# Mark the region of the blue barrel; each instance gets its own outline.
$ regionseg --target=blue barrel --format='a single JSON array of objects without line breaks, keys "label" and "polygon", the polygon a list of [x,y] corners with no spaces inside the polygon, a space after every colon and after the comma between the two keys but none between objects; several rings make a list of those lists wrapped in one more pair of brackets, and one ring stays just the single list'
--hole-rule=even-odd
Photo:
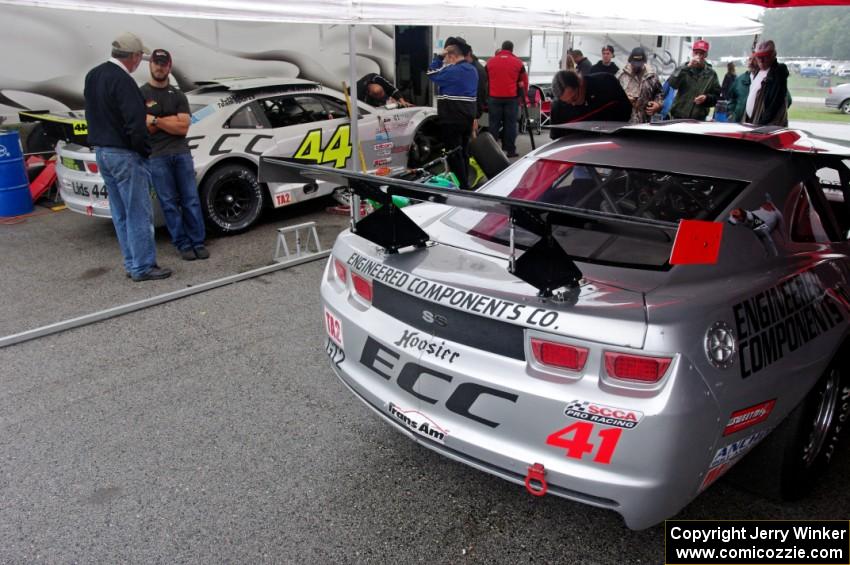
[{"label": "blue barrel", "polygon": [[33,206],[20,138],[18,131],[6,131],[0,130],[0,217],[15,216],[32,212]]}]

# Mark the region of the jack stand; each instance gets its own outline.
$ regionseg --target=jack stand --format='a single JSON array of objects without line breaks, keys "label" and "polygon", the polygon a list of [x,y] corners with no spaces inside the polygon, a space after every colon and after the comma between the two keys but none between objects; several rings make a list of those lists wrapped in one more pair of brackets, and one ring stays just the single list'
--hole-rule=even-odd
[{"label": "jack stand", "polygon": [[[293,260],[306,258],[314,255],[318,255],[323,253],[318,236],[315,222],[311,221],[295,225],[279,228],[273,260],[280,263],[285,263]],[[286,238],[286,235],[294,232],[294,239],[295,251],[294,255],[290,252],[290,248]],[[313,249],[311,252],[311,240]]]}]

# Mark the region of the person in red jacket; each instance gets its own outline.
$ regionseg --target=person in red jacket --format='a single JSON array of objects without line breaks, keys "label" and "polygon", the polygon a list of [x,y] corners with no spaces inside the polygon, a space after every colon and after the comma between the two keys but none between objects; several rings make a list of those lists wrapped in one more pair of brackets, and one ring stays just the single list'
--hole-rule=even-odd
[{"label": "person in red jacket", "polygon": [[517,157],[515,141],[517,136],[517,128],[520,97],[524,97],[528,87],[528,76],[521,60],[513,54],[514,44],[510,41],[505,41],[500,51],[487,61],[486,67],[489,83],[489,97],[488,101],[489,121],[489,128],[494,137],[501,138],[503,149],[508,157]]}]

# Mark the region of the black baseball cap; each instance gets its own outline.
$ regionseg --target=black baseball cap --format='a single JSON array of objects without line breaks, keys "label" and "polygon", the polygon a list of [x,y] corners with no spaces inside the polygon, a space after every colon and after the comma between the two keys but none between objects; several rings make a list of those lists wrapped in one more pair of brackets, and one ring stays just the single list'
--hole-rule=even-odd
[{"label": "black baseball cap", "polygon": [[629,62],[638,62],[645,63],[647,59],[646,53],[643,47],[634,47],[628,59]]},{"label": "black baseball cap", "polygon": [[158,64],[163,65],[171,65],[172,61],[171,55],[167,50],[161,49],[154,49],[150,56],[150,60]]}]

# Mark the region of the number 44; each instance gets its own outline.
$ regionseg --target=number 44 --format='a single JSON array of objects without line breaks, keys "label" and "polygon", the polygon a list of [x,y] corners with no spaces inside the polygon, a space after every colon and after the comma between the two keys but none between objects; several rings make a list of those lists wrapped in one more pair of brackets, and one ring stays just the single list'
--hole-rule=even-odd
[{"label": "number 44", "polygon": [[335,168],[341,168],[345,166],[352,153],[352,149],[349,138],[350,128],[349,124],[341,125],[335,130],[328,143],[322,149],[322,137],[323,131],[319,129],[313,130],[307,134],[294,154],[294,158],[314,161],[321,164],[332,162]]},{"label": "number 44", "polygon": [[[583,459],[585,455],[593,452],[595,445],[589,442],[594,431],[594,424],[587,422],[578,422],[551,434],[546,438],[546,444],[565,449],[567,458]],[[592,460],[597,463],[609,464],[614,453],[622,431],[620,428],[602,428],[597,434],[601,442]]]}]

